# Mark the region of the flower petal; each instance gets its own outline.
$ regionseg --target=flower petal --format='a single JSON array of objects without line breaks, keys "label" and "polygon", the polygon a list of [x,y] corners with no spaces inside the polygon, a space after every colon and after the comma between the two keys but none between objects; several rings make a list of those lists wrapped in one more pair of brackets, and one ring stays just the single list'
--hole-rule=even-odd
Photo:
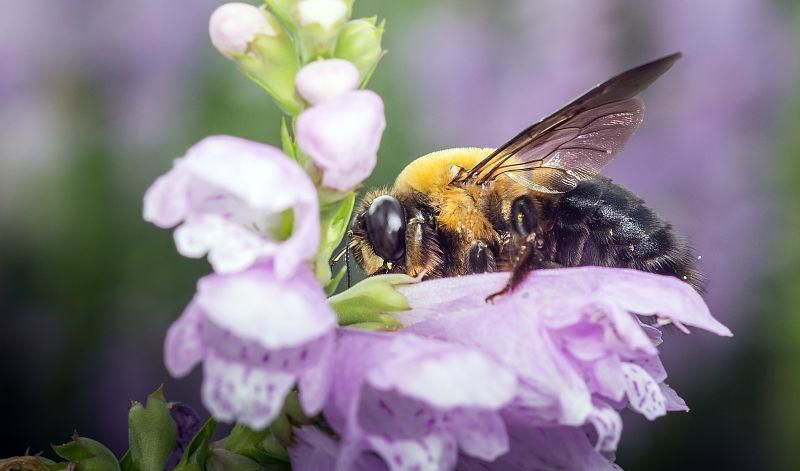
[{"label": "flower petal", "polygon": [[658,383],[640,366],[632,363],[623,363],[622,366],[626,381],[626,392],[630,407],[634,410],[641,413],[650,420],[666,414],[666,399]]},{"label": "flower petal", "polygon": [[293,375],[275,371],[268,371],[221,358],[212,353],[204,359],[204,377],[202,389],[202,397],[205,405],[217,420],[228,422],[236,420],[258,431],[269,425],[280,412],[284,400],[296,380]]},{"label": "flower petal", "polygon": [[409,335],[398,339],[392,344],[393,357],[383,367],[372,370],[368,376],[368,381],[374,386],[381,389],[396,389],[405,395],[422,400],[437,408],[472,407],[493,409],[501,407],[513,398],[516,388],[516,379],[514,374],[506,368],[489,359],[479,351]]},{"label": "flower petal", "polygon": [[449,428],[453,433],[461,450],[467,455],[488,461],[492,461],[509,451],[509,440],[503,420],[498,413],[489,411],[464,410],[448,413],[451,424]]},{"label": "flower petal", "polygon": [[618,467],[606,459],[592,447],[583,431],[576,427],[543,427],[539,428],[520,427],[509,430],[511,450],[490,463],[475,458],[463,457],[459,460],[458,471],[532,471],[555,470],[584,471],[621,471]]},{"label": "flower petal", "polygon": [[368,443],[385,461],[391,471],[435,471],[450,470],[455,466],[457,458],[457,447],[454,439],[448,435],[433,434],[416,440],[391,440],[381,437],[368,437]]},{"label": "flower petal", "polygon": [[312,62],[303,67],[298,73],[295,80],[297,89],[301,96],[308,102],[312,104],[317,104],[357,89],[360,82],[359,72],[355,65],[344,59],[326,59]]},{"label": "flower petal", "polygon": [[202,341],[203,319],[199,308],[193,300],[178,320],[173,323],[168,330],[165,342],[165,364],[170,374],[174,377],[182,377],[189,373],[194,366],[201,361],[205,353],[205,349]]},{"label": "flower petal", "polygon": [[300,398],[301,405],[306,415],[310,417],[318,414],[323,407],[330,391],[332,379],[331,372],[333,360],[334,340],[334,333],[327,335],[320,341],[318,341],[323,352],[316,364],[308,368],[301,374],[299,382]]},{"label": "flower petal", "polygon": [[594,427],[597,437],[597,441],[595,447],[598,451],[607,451],[612,452],[616,450],[621,436],[623,424],[619,413],[611,407],[605,404],[599,404],[589,416],[588,422]]},{"label": "flower petal", "polygon": [[355,187],[371,173],[377,161],[377,153],[386,124],[384,114],[383,102],[376,93],[366,90],[350,92],[312,107],[302,113],[297,119],[297,140],[299,148],[310,156],[314,162],[323,172],[322,182],[324,186],[341,191],[347,191]]},{"label": "flower petal", "polygon": [[267,349],[280,349],[298,346],[321,337],[335,326],[335,315],[326,302],[324,292],[308,269],[304,268],[287,280],[279,280],[268,267],[258,267],[244,272],[226,275],[210,275],[200,280],[198,286],[197,303],[205,312],[211,322],[223,329],[227,329],[238,338],[255,341]]}]

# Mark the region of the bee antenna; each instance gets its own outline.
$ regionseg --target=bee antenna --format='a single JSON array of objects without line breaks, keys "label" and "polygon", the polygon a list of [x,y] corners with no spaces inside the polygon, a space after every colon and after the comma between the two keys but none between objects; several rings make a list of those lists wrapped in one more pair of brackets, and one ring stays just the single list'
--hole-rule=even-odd
[{"label": "bee antenna", "polygon": [[351,237],[351,231],[348,231],[346,236],[345,255],[345,261],[347,281],[347,288],[349,289],[351,286],[350,255]]}]

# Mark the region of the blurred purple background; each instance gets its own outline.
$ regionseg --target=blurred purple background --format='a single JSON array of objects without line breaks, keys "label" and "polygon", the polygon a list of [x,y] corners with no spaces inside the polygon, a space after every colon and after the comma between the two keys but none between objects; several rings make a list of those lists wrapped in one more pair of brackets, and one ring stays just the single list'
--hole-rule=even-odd
[{"label": "blurred purple background", "polygon": [[[387,17],[386,56],[373,85],[386,99],[388,126],[373,184],[387,184],[410,159],[437,149],[461,146],[496,146],[594,84],[639,63],[679,49],[685,58],[643,95],[648,108],[643,126],[606,174],[637,193],[693,242],[711,282],[707,298],[714,314],[737,333],[733,341],[704,335],[672,336],[665,344],[672,385],[685,396],[694,412],[652,424],[634,423],[624,436],[620,462],[628,469],[669,469],[670,463],[727,465],[729,470],[764,465],[771,448],[764,437],[738,450],[739,442],[768,434],[773,422],[752,412],[768,394],[759,389],[764,360],[759,327],[770,292],[764,281],[776,277],[775,257],[758,248],[773,241],[785,203],[773,192],[775,174],[782,174],[787,150],[779,148],[782,117],[795,96],[798,10],[791,5],[757,0],[642,2],[616,0],[589,2],[544,0],[405,2],[358,1],[357,14]],[[278,115],[266,97],[212,50],[206,35],[207,18],[220,1],[8,0],[0,19],[0,311],[3,316],[0,381],[0,456],[40,451],[69,437],[73,429],[108,443],[116,453],[127,447],[125,419],[129,399],[142,399],[164,381],[168,397],[198,406],[197,372],[181,382],[168,379],[160,358],[164,331],[190,298],[197,277],[208,270],[206,262],[184,260],[175,254],[170,235],[140,222],[142,192],[155,176],[167,169],[172,159],[206,134],[225,133],[276,143]],[[701,357],[707,370],[698,372],[693,359]],[[687,451],[685,439],[698,444]]]}]

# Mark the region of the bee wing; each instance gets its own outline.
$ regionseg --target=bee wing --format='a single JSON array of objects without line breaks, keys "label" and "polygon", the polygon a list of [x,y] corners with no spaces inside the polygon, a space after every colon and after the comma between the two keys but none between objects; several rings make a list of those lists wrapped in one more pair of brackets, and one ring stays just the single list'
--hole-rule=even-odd
[{"label": "bee wing", "polygon": [[459,181],[481,184],[504,174],[532,190],[548,193],[562,193],[573,189],[579,182],[595,175],[615,157],[642,121],[644,106],[635,96],[651,84],[682,56],[679,52],[624,72],[591,89],[555,113],[526,129],[495,151],[465,174]]}]

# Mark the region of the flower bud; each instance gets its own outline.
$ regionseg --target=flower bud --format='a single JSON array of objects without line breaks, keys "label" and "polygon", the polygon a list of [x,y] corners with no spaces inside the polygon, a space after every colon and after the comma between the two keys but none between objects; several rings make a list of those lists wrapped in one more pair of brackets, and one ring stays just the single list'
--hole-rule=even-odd
[{"label": "flower bud", "polygon": [[209,22],[209,33],[213,44],[225,57],[230,57],[236,53],[242,54],[247,52],[249,45],[258,35],[277,36],[276,30],[271,23],[267,12],[252,5],[244,3],[229,3],[221,6],[214,11]]},{"label": "flower bud", "polygon": [[264,9],[242,3],[231,3],[219,7],[212,15],[209,28],[212,42],[225,56],[234,60],[245,74],[269,93],[284,112],[291,115],[297,115],[304,106],[294,92],[294,78],[300,66],[295,47],[291,39],[281,28],[277,20]]},{"label": "flower bud", "polygon": [[341,0],[303,0],[295,4],[295,13],[296,21],[300,28],[302,40],[302,53],[304,62],[318,57],[326,56],[330,53],[332,45],[340,29],[348,17],[348,4]]},{"label": "flower bud", "polygon": [[377,25],[377,17],[352,20],[341,29],[333,56],[350,61],[356,66],[364,84],[368,80],[384,52],[381,45],[381,41],[384,30],[384,21]]},{"label": "flower bud", "polygon": [[377,153],[386,123],[383,102],[377,94],[368,90],[360,90],[350,92],[307,109],[298,118],[296,123],[298,148],[310,157],[316,168],[322,172],[321,184],[324,188],[345,192],[354,188],[370,175],[377,162]]},{"label": "flower bud", "polygon": [[297,91],[305,100],[313,105],[339,96],[358,88],[360,81],[359,71],[351,62],[340,59],[327,59],[313,62],[305,66],[300,70],[295,79]]}]

